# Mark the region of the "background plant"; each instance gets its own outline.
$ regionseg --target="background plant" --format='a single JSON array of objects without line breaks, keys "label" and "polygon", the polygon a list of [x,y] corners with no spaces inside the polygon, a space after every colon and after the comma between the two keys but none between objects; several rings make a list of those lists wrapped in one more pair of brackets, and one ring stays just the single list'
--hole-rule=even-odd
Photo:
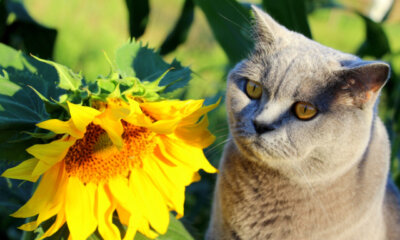
[{"label": "background plant", "polygon": [[[249,10],[249,4],[259,4],[281,23],[290,29],[301,33],[331,47],[369,59],[382,59],[392,64],[392,77],[385,88],[381,99],[380,114],[388,128],[392,144],[392,176],[400,186],[400,118],[399,113],[400,63],[400,25],[396,17],[400,11],[399,1],[394,2],[383,14],[383,18],[377,19],[371,12],[372,1],[366,0],[339,1],[329,0],[284,0],[280,1],[266,0],[239,1],[233,0],[125,0],[109,1],[105,0],[89,1],[72,0],[66,1],[0,0],[0,41],[27,54],[31,53],[39,57],[56,61],[82,73],[88,81],[95,79],[98,74],[105,75],[110,71],[103,50],[113,58],[117,48],[127,42],[130,36],[140,40],[159,50],[169,63],[175,56],[185,65],[191,65],[193,79],[185,90],[178,93],[181,98],[208,98],[210,102],[224,95],[226,74],[233,65],[248,54],[252,47],[251,30],[251,14]],[[207,226],[215,176],[205,174],[202,181],[191,186],[187,191],[186,212],[182,221],[195,239],[202,239]],[[19,239],[22,233],[14,228],[22,222],[7,216],[29,198],[30,186],[23,184],[19,186],[0,178],[0,215],[0,239]],[[224,142],[228,135],[224,105],[210,114],[211,129],[217,136],[217,142],[205,151],[213,165],[218,165]],[[18,151],[9,151],[18,144],[8,140],[7,133],[8,125],[0,126],[1,133],[0,160],[3,161],[15,156]],[[8,61],[0,52],[0,61]],[[2,108],[0,98],[0,114],[7,110]],[[1,166],[0,171],[7,167]]]}]

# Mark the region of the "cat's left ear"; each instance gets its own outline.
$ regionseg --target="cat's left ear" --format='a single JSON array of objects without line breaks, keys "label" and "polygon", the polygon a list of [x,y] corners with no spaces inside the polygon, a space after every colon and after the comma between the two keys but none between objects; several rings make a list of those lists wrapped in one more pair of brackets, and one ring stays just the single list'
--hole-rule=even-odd
[{"label": "cat's left ear", "polygon": [[[342,92],[347,98],[351,98],[353,104],[361,108],[362,108],[369,103],[374,103],[376,100],[382,88],[390,77],[390,66],[384,62],[372,61],[360,61],[351,62],[344,65],[345,70],[343,70],[343,80],[340,89]],[[349,99],[345,100],[349,103]]]}]

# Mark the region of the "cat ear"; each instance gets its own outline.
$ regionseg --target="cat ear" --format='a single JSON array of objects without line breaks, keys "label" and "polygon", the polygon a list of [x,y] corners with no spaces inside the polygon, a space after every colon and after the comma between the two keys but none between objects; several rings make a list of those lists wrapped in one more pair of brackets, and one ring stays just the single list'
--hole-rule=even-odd
[{"label": "cat ear", "polygon": [[[358,61],[347,63],[343,66],[345,67],[343,78],[344,78],[340,88],[343,101],[343,97],[351,98],[353,104],[361,108],[363,108],[366,104],[375,102],[382,88],[385,84],[389,78],[390,74],[390,66],[384,62],[370,61],[364,61],[358,60]],[[345,102],[349,102],[348,98]]]},{"label": "cat ear", "polygon": [[255,22],[254,27],[254,36],[256,44],[263,45],[263,47],[272,46],[276,40],[288,31],[285,27],[282,26],[278,23],[269,15],[259,8],[254,5],[251,5],[252,11],[254,15]]}]

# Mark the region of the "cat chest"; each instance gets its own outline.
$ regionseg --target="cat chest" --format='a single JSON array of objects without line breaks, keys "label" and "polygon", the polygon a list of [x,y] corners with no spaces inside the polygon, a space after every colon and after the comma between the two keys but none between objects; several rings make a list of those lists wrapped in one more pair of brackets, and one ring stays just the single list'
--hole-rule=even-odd
[{"label": "cat chest", "polygon": [[267,189],[252,187],[240,188],[239,185],[233,186],[234,181],[229,183],[223,183],[225,192],[221,197],[224,203],[221,207],[225,221],[229,223],[230,227],[229,233],[232,239],[268,239],[272,240],[277,239],[282,240],[291,239],[295,240],[332,239],[370,239],[376,240],[383,239],[384,232],[383,221],[378,207],[367,209],[356,209],[351,205],[347,205],[342,207],[326,204],[325,199],[319,199],[319,197],[310,198],[310,193],[305,193],[291,194],[285,186],[266,188]]}]

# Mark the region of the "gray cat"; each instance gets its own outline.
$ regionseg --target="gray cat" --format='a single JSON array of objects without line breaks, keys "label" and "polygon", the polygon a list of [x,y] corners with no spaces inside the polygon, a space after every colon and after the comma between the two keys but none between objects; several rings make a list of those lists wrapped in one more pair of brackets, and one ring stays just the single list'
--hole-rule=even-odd
[{"label": "gray cat", "polygon": [[355,56],[330,49],[289,30],[278,24],[267,14],[254,7],[256,47],[248,59],[243,60],[229,73],[226,102],[231,136],[224,150],[214,198],[212,217],[206,239],[211,240],[237,239],[316,240],[367,240],[400,239],[400,203],[397,189],[388,177],[390,150],[387,132],[377,114],[377,100],[381,89],[389,77],[390,68],[386,63],[374,61],[364,61]]}]

